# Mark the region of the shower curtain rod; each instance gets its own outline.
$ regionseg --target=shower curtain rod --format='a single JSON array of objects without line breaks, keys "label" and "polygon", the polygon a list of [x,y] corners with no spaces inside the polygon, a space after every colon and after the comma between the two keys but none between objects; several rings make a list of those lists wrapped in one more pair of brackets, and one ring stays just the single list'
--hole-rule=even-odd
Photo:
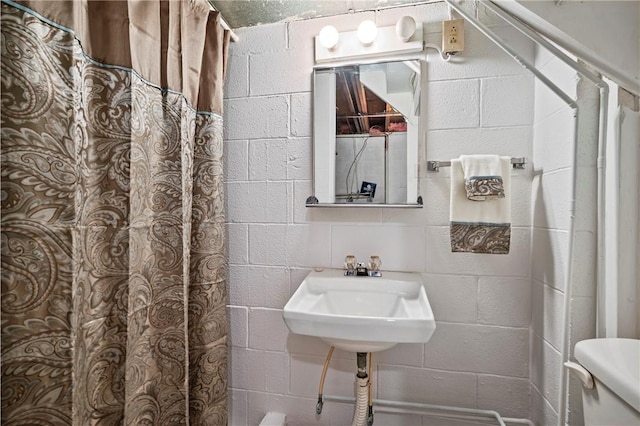
[{"label": "shower curtain rod", "polygon": [[220,23],[223,28],[224,29],[228,31],[229,31],[230,35],[231,41],[235,42],[239,42],[239,38],[231,28],[228,24],[221,12],[216,9],[212,3],[211,0],[209,0],[208,3],[210,7],[210,9],[219,13],[220,17]]}]

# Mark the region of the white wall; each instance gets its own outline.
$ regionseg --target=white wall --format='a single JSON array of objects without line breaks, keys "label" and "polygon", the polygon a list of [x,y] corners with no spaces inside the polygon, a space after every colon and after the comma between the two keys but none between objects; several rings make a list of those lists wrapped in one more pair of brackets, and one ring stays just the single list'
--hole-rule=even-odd
[{"label": "white wall", "polygon": [[551,0],[501,0],[500,5],[509,10],[552,39],[590,64],[628,90],[640,95],[640,2],[636,1],[595,0],[583,1],[567,0],[563,1]]},{"label": "white wall", "polygon": [[[638,275],[638,233],[640,228],[639,211],[640,204],[639,187],[640,170],[638,166],[640,157],[640,117],[638,100],[609,80],[610,90],[610,99],[607,156],[607,229],[607,277],[605,281],[606,323],[605,337],[640,338],[640,306],[638,302],[640,295],[640,275]],[[618,209],[612,209],[608,207],[617,204]]]},{"label": "white wall", "polygon": [[[507,416],[529,417],[529,373],[531,169],[513,171],[513,225],[510,255],[450,254],[448,231],[449,197],[449,169],[421,178],[420,191],[425,201],[424,209],[305,209],[305,198],[312,194],[311,128],[313,37],[328,22],[342,31],[353,30],[363,18],[375,18],[379,25],[391,25],[405,13],[424,21],[429,42],[439,41],[440,21],[447,18],[447,9],[440,3],[410,8],[262,26],[237,30],[241,42],[231,44],[225,104],[225,139],[231,334],[230,382],[232,399],[231,418],[232,425],[257,424],[267,410],[287,412],[289,424],[350,424],[353,407],[328,402],[320,419],[315,416],[318,380],[328,347],[319,340],[290,334],[282,320],[282,308],[312,266],[341,267],[345,255],[351,253],[362,259],[377,253],[383,261],[382,269],[421,271],[437,321],[436,333],[427,345],[400,345],[377,356],[373,387],[378,398],[494,409]],[[428,60],[426,153],[429,159],[446,160],[463,154],[486,153],[531,157],[534,80],[529,74],[473,29],[468,29],[465,54],[445,64],[430,50]],[[352,396],[355,355],[336,351],[325,385],[325,393]],[[422,424],[421,416],[377,414],[376,424]],[[524,55],[533,58],[532,45],[513,34],[513,41]]]},{"label": "white wall", "polygon": [[[536,80],[535,86],[534,143],[532,166],[536,172],[533,179],[532,196],[533,229],[532,234],[532,323],[530,340],[531,352],[530,369],[532,418],[536,424],[545,425],[556,424],[558,408],[559,378],[561,361],[560,348],[567,259],[568,235],[568,215],[570,195],[570,182],[572,160],[571,145],[574,132],[572,110],[568,107],[540,82]],[[562,67],[559,61],[537,51],[536,66],[548,75],[573,98],[575,97],[575,82],[570,71]]]},{"label": "white wall", "polygon": [[[561,367],[561,345],[568,259],[571,182],[573,170],[573,138],[576,131],[578,141],[577,178],[575,216],[575,240],[573,258],[573,280],[570,325],[570,348],[578,341],[595,336],[596,302],[596,234],[597,168],[598,91],[592,83],[578,78],[575,72],[543,50],[537,50],[535,62],[537,67],[571,98],[576,99],[578,104],[577,127],[574,121],[574,111],[537,80],[535,84],[535,107],[533,131],[533,161],[532,210],[533,220],[532,243],[532,312],[530,373],[531,387],[531,411],[533,420],[539,425],[556,424],[558,415]],[[583,424],[580,386],[573,376],[570,385],[569,408],[569,424],[577,425]]]}]

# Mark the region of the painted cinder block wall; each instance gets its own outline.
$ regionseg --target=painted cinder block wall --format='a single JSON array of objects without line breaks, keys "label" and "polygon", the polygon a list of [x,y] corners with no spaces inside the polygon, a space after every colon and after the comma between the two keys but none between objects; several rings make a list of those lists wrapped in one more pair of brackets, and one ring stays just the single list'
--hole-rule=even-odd
[{"label": "painted cinder block wall", "polygon": [[[569,215],[561,213],[569,211],[571,169],[572,159],[571,145],[574,132],[573,111],[540,82],[535,81],[535,94],[533,168],[538,172],[533,176],[532,199],[533,222],[532,237],[532,321],[530,347],[531,412],[533,420],[538,424],[556,424],[558,415],[558,396],[560,380],[562,326],[568,239]],[[576,92],[575,75],[558,61],[538,49],[535,64],[574,99]]]},{"label": "painted cinder block wall", "polygon": [[[573,269],[574,283],[572,295],[569,339],[571,348],[578,341],[595,337],[596,299],[596,230],[597,170],[598,92],[595,86],[543,49],[536,49],[535,65],[572,99],[577,99],[577,128],[573,119],[575,112],[539,81],[535,81],[535,103],[533,132],[532,243],[532,319],[530,346],[531,415],[534,422],[541,425],[556,424],[559,408],[563,306],[565,302],[568,255],[571,188],[571,176],[573,172],[573,135],[577,133],[579,147],[577,161],[577,202],[575,212],[575,245]],[[584,424],[580,381],[571,375],[568,424],[577,425]]]},{"label": "painted cinder block wall", "polygon": [[[381,256],[383,269],[421,272],[437,322],[436,333],[426,345],[400,345],[376,356],[374,389],[378,398],[491,409],[512,417],[529,417],[530,369],[532,170],[513,170],[513,223],[511,253],[506,256],[450,254],[448,231],[449,199],[449,169],[436,173],[421,171],[420,190],[425,202],[424,209],[306,209],[303,202],[312,192],[312,98],[313,36],[329,22],[340,31],[354,30],[362,19],[374,19],[379,26],[392,25],[405,13],[423,21],[428,42],[440,43],[440,22],[449,16],[442,3],[237,29],[240,41],[231,45],[225,100],[225,165],[229,254],[229,276],[231,425],[256,425],[267,411],[287,412],[289,424],[350,424],[353,407],[327,402],[320,419],[315,414],[318,381],[328,346],[319,340],[290,334],[282,320],[282,308],[312,266],[341,267],[345,254],[355,254],[360,260],[374,254]],[[433,50],[427,50],[427,84],[424,89],[427,126],[425,137],[427,159],[446,160],[464,154],[496,153],[501,155],[533,157],[534,79],[523,68],[468,25],[465,54],[444,63]],[[356,356],[336,350],[325,385],[325,394],[352,396]],[[393,415],[377,413],[376,423],[417,425],[428,421],[416,415]],[[533,61],[535,48],[515,32],[501,29],[521,54]]]}]

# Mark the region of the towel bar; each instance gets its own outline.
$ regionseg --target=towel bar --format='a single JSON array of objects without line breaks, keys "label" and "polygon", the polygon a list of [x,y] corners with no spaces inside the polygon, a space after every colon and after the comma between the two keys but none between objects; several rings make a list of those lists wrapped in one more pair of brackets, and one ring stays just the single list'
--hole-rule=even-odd
[{"label": "towel bar", "polygon": [[[438,172],[441,167],[451,167],[451,161],[427,161],[427,171]],[[526,164],[526,157],[514,157],[510,159],[514,169],[524,169],[524,165]]]}]

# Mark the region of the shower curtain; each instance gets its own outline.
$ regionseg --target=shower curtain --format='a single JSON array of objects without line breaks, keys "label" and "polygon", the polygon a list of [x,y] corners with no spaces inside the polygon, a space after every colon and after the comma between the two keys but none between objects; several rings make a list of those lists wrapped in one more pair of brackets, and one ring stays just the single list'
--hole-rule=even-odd
[{"label": "shower curtain", "polygon": [[227,370],[226,265],[224,245],[224,209],[222,164],[222,89],[229,34],[220,28],[218,15],[203,1],[2,1],[1,147],[2,351],[2,425],[132,425],[227,424]]}]

